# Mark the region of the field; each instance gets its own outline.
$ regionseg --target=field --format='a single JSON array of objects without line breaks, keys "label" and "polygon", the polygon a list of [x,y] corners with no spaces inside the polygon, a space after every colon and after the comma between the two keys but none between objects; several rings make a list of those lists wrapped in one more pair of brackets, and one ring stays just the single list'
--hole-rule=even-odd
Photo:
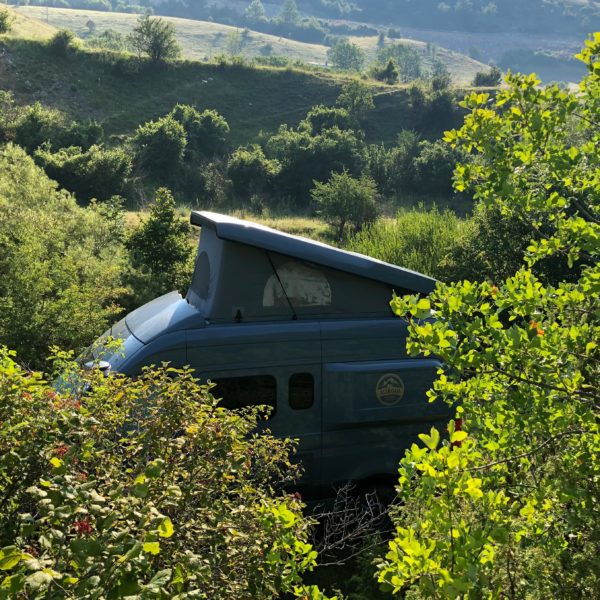
[{"label": "field", "polygon": [[[167,17],[163,17],[175,25],[179,42],[183,49],[183,57],[191,59],[207,60],[217,55],[230,52],[231,37],[239,36],[241,54],[246,57],[255,57],[265,53],[268,46],[272,55],[280,55],[311,64],[325,65],[327,57],[327,47],[323,45],[303,43],[280,37],[209,22]],[[87,23],[90,19],[95,23],[98,33],[109,28],[124,34],[130,33],[139,17],[133,14],[115,13],[69,9],[22,6],[17,9],[20,14],[43,22],[56,28],[67,28],[73,30],[79,36],[84,37],[88,31]],[[487,68],[485,65],[466,56],[443,48],[438,48],[436,57],[446,65],[457,84],[465,85],[471,82],[476,72]],[[374,59],[377,48],[377,36],[373,37],[353,37],[349,40],[360,46],[366,53],[370,62]],[[399,41],[412,46],[418,51],[426,66],[430,61],[426,43],[408,39]]]}]

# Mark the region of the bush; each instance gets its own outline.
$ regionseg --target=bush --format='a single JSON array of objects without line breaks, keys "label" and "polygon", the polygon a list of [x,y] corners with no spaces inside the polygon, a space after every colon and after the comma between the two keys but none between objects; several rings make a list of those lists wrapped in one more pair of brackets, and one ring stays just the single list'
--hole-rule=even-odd
[{"label": "bush", "polygon": [[225,150],[226,143],[230,130],[227,120],[214,110],[206,110],[200,112],[192,106],[179,104],[171,111],[170,116],[184,127],[187,139],[187,150],[211,158]]},{"label": "bush", "polygon": [[419,78],[422,73],[421,64],[421,60],[418,52],[407,44],[392,44],[379,49],[377,55],[377,62],[382,65],[387,64],[391,60],[393,60],[399,72],[400,81],[404,82],[408,82]]},{"label": "bush", "polygon": [[472,229],[470,222],[460,219],[455,213],[448,211],[441,212],[437,209],[426,210],[421,206],[416,209],[401,209],[394,219],[381,219],[349,238],[345,246],[349,250],[370,256],[389,263],[420,272],[443,281],[451,280],[454,274],[453,252],[461,245],[461,241]]},{"label": "bush", "polygon": [[175,119],[171,114],[156,121],[151,121],[140,126],[132,140],[136,153],[138,163],[144,169],[148,171],[151,178],[161,181],[171,181],[175,178],[177,170],[184,158],[187,142],[186,133],[183,125]]},{"label": "bush", "polygon": [[[443,401],[456,408],[462,431],[450,422],[447,440],[435,428],[419,437],[425,446],[413,445],[400,466],[399,507],[393,517],[396,534],[379,566],[379,580],[391,592],[415,597],[512,598],[596,597],[600,582],[597,559],[600,554],[600,524],[597,517],[600,429],[598,334],[600,330],[598,295],[600,245],[597,182],[589,176],[591,164],[599,164],[600,133],[588,125],[599,120],[600,73],[600,33],[587,42],[580,56],[589,72],[576,91],[568,92],[557,86],[542,87],[536,75],[508,75],[506,89],[493,96],[474,92],[462,104],[469,112],[461,129],[447,132],[445,139],[473,159],[456,167],[455,186],[458,191],[473,190],[480,202],[497,214],[520,220],[531,230],[525,263],[508,279],[440,285],[427,299],[414,296],[393,299],[393,310],[406,321],[410,334],[407,348],[411,357],[435,355],[444,364],[429,394],[430,401]],[[556,283],[536,276],[531,269],[550,257],[567,259],[566,270]]]},{"label": "bush", "polygon": [[352,129],[355,123],[346,108],[329,107],[321,105],[318,105],[311,108],[306,117],[300,124],[299,128],[306,128],[311,134],[316,135],[323,133],[323,131],[336,127],[341,130],[347,130]]},{"label": "bush", "polygon": [[380,81],[382,81],[390,85],[397,83],[399,80],[399,72],[395,62],[391,57],[385,65],[375,65],[371,70],[371,76]]},{"label": "bush", "polygon": [[14,16],[5,9],[0,9],[0,34],[8,33],[12,28],[12,24],[14,20]]},{"label": "bush", "polygon": [[78,147],[64,148],[55,153],[46,148],[37,149],[34,156],[37,163],[44,168],[48,176],[56,181],[64,188],[74,193],[78,199],[88,201],[94,198],[101,200],[107,200],[114,196],[122,194],[132,170],[132,156],[123,148],[108,149],[95,145],[85,151]]},{"label": "bush", "polygon": [[502,72],[497,66],[493,66],[489,72],[477,72],[475,76],[473,81],[473,85],[477,87],[493,87],[497,86],[501,83],[502,79]]},{"label": "bush", "polygon": [[242,198],[247,200],[253,195],[267,191],[280,170],[280,164],[275,160],[267,159],[261,147],[257,145],[252,145],[247,148],[239,148],[231,154],[227,166],[227,174],[233,183],[233,187],[237,195]]},{"label": "bush", "polygon": [[49,49],[55,54],[63,57],[68,55],[71,51],[75,49],[77,45],[76,41],[77,39],[75,35],[71,30],[65,29],[61,29],[55,33],[48,43]]},{"label": "bush", "polygon": [[432,142],[424,141],[419,144],[419,155],[413,160],[414,178],[413,187],[417,192],[448,196],[453,193],[452,178],[455,167],[461,156],[459,152],[455,151],[442,141]]},{"label": "bush", "polygon": [[378,213],[377,201],[378,197],[376,183],[369,177],[364,175],[359,179],[352,178],[346,170],[341,173],[332,173],[330,180],[326,183],[315,182],[315,186],[311,193],[317,209],[317,214],[335,227],[337,239],[341,242],[345,236],[347,225],[350,225],[354,233],[359,232],[364,227],[375,221]]},{"label": "bush", "polygon": [[366,160],[364,144],[353,130],[342,131],[336,127],[325,130],[320,135],[312,136],[308,131],[294,131],[282,126],[277,134],[269,139],[267,146],[268,157],[277,159],[282,167],[276,181],[276,188],[280,194],[293,199],[298,207],[305,208],[309,206],[309,195],[315,181],[327,181],[333,172],[340,172],[345,169],[354,175],[359,175],[363,170]]},{"label": "bush", "polygon": [[276,598],[296,587],[296,597],[324,598],[301,583],[301,574],[314,566],[316,554],[308,543],[309,523],[302,517],[301,504],[295,496],[278,494],[274,489],[291,481],[296,469],[289,463],[290,442],[254,434],[259,410],[226,411],[188,371],[163,368],[148,370],[133,379],[80,370],[59,355],[54,365],[61,371],[62,389],[59,393],[43,381],[41,375],[20,369],[13,354],[0,348],[0,495],[5,499],[0,517],[2,584],[6,597],[51,597],[57,599],[99,597],[202,597],[216,600]]},{"label": "bush", "polygon": [[358,46],[345,40],[340,40],[334,46],[327,51],[327,57],[333,66],[341,70],[356,71],[362,71],[365,60],[365,52]]},{"label": "bush", "polygon": [[55,149],[72,146],[79,146],[86,149],[100,141],[103,137],[103,129],[97,122],[91,121],[87,123],[69,122],[61,112],[51,109],[46,109],[39,102],[18,111],[15,117],[12,134],[15,142],[31,153],[46,142],[50,147]]},{"label": "bush", "polygon": [[174,198],[168,189],[160,188],[156,193],[156,198],[151,207],[149,218],[131,232],[125,243],[129,252],[132,269],[128,275],[135,299],[134,305],[142,304],[156,297],[173,290],[186,291],[190,284],[193,265],[193,250],[188,223],[177,216]]},{"label": "bush", "polygon": [[9,145],[0,150],[0,247],[0,344],[10,345],[19,351],[21,359],[35,365],[43,361],[49,346],[54,344],[69,348],[80,348],[90,343],[119,312],[114,300],[121,291],[121,264],[122,254],[116,222],[108,219],[98,207],[79,208],[71,195],[57,191],[56,186],[21,148]]}]

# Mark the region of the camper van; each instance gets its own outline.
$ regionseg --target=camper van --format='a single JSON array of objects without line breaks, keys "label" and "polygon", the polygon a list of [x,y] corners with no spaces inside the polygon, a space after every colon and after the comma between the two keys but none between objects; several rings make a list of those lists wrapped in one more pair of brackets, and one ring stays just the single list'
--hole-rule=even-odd
[{"label": "camper van", "polygon": [[397,473],[398,460],[423,431],[450,418],[448,406],[428,403],[426,395],[441,364],[436,359],[413,359],[406,355],[407,325],[390,311],[391,294],[429,294],[436,282],[427,276],[307,239],[288,235],[258,224],[210,212],[192,212],[191,224],[202,228],[192,284],[185,298],[173,291],[130,313],[107,333],[123,340],[123,351],[109,357],[103,368],[133,376],[145,366],[167,361],[176,367],[191,366],[200,379],[215,382],[214,394],[227,409],[256,404],[272,407],[266,426],[274,435],[298,439],[298,457],[304,469],[303,484],[307,489],[326,490],[340,483],[387,481]]}]

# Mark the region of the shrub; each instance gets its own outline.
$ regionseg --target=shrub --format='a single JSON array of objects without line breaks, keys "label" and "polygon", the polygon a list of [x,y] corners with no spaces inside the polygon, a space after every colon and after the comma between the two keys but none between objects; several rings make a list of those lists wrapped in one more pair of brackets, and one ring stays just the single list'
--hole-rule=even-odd
[{"label": "shrub", "polygon": [[39,365],[53,343],[68,348],[79,348],[86,345],[104,329],[109,321],[114,319],[119,309],[113,302],[121,290],[120,274],[122,253],[114,221],[110,221],[96,206],[80,209],[71,195],[57,191],[56,186],[21,148],[9,145],[0,150],[0,247],[0,344],[10,345],[19,351],[21,360]]},{"label": "shrub", "polygon": [[352,129],[354,125],[354,121],[346,108],[329,107],[321,105],[318,105],[311,108],[306,117],[300,124],[300,128],[306,127],[308,131],[314,135],[320,134],[324,131],[331,128],[336,127],[341,130],[345,130]]},{"label": "shrub", "polygon": [[267,145],[268,157],[277,159],[282,167],[276,181],[276,188],[280,194],[292,198],[299,207],[306,208],[309,204],[309,195],[315,181],[327,181],[333,172],[339,172],[345,169],[354,175],[361,174],[366,161],[364,144],[353,130],[342,131],[336,127],[323,131],[320,135],[312,136],[308,131],[294,131],[282,126],[277,134],[269,139]]},{"label": "shrub", "polygon": [[336,105],[347,110],[350,115],[354,120],[356,124],[362,122],[366,115],[375,108],[373,92],[367,85],[358,81],[351,81],[343,86],[336,101]]},{"label": "shrub", "polygon": [[361,253],[389,263],[420,272],[443,281],[451,280],[454,273],[452,258],[454,250],[461,245],[461,240],[472,230],[472,225],[449,211],[440,212],[437,208],[426,210],[421,206],[419,208],[399,210],[394,219],[381,219],[349,238],[345,246],[349,250]]},{"label": "shrub", "polygon": [[455,151],[442,141],[433,142],[423,141],[419,144],[419,154],[413,159],[414,179],[413,187],[420,192],[447,196],[452,194],[452,177],[454,169],[460,157],[460,153]]},{"label": "shrub", "polygon": [[422,72],[421,67],[421,60],[417,51],[408,45],[404,44],[392,44],[379,49],[377,55],[377,61],[381,64],[387,64],[391,58],[398,69],[400,81],[407,82],[414,80],[420,77]]},{"label": "shrub", "polygon": [[131,43],[136,52],[140,55],[144,54],[148,56],[152,63],[157,64],[178,58],[181,53],[181,48],[176,39],[175,28],[173,24],[160,18],[153,18],[146,14],[139,18],[138,22],[131,35]]},{"label": "shrub", "polygon": [[133,268],[129,275],[130,284],[133,290],[136,306],[175,289],[185,291],[189,287],[193,266],[193,251],[188,223],[177,216],[174,198],[168,189],[160,188],[156,193],[156,198],[151,208],[149,217],[133,230],[125,242],[130,255],[130,261]]},{"label": "shrub", "polygon": [[[600,33],[587,42],[580,56],[589,72],[576,91],[568,92],[555,85],[542,87],[536,75],[508,75],[507,88],[495,95],[471,93],[462,105],[469,110],[461,129],[447,132],[445,140],[472,156],[473,161],[456,167],[455,186],[459,191],[473,189],[481,203],[528,225],[531,233],[525,264],[505,280],[440,285],[427,299],[413,296],[393,299],[394,312],[406,320],[410,334],[408,349],[411,356],[433,355],[445,364],[429,394],[430,401],[443,401],[456,408],[463,431],[450,424],[446,441],[435,428],[420,437],[425,447],[413,446],[401,464],[399,484],[400,507],[394,516],[396,535],[379,567],[379,580],[391,592],[423,597],[508,598],[595,597],[600,585],[600,573],[596,566],[600,550],[600,533],[597,512],[600,432],[598,336],[600,329],[598,302],[600,231],[597,216],[600,208],[595,177],[590,177],[590,165],[598,164],[599,132],[588,125],[598,120]],[[557,283],[536,276],[530,269],[549,257],[567,258],[566,271]]]},{"label": "shrub", "polygon": [[14,141],[31,153],[36,149],[46,143],[55,149],[72,146],[79,146],[86,149],[100,141],[103,136],[103,128],[96,122],[81,123],[67,120],[63,114],[56,110],[44,108],[40,103],[36,103],[20,110],[15,116],[13,131]]},{"label": "shrub", "polygon": [[375,65],[371,70],[371,75],[379,81],[382,81],[390,85],[397,83],[399,80],[399,72],[395,62],[391,57],[385,65]]},{"label": "shrub", "polygon": [[44,168],[48,176],[55,180],[64,188],[74,193],[78,199],[88,201],[94,198],[101,200],[106,200],[114,196],[122,194],[132,170],[132,158],[126,150],[121,148],[108,149],[95,145],[85,151],[78,147],[72,147],[64,148],[55,153],[46,148],[37,149],[34,156],[37,163]]},{"label": "shrub", "polygon": [[475,76],[473,81],[473,85],[477,87],[493,87],[497,86],[501,83],[502,79],[502,72],[497,66],[493,66],[489,72],[477,72]]},{"label": "shrub", "polygon": [[325,598],[301,583],[301,574],[314,566],[316,554],[308,543],[309,524],[302,516],[300,501],[294,496],[275,492],[276,487],[291,481],[296,469],[289,463],[290,442],[254,434],[259,413],[256,409],[233,411],[223,409],[189,371],[164,368],[146,371],[134,379],[81,371],[77,366],[65,364],[65,355],[58,355],[54,365],[61,370],[62,391],[58,392],[43,381],[41,375],[20,369],[13,354],[0,348],[0,493],[4,501],[0,522],[2,569],[1,584],[7,597],[83,598],[88,597],[202,597],[217,600],[275,598],[296,588],[295,597]]},{"label": "shrub", "polygon": [[61,29],[55,33],[53,37],[49,40],[48,45],[51,51],[52,52],[60,56],[67,56],[71,51],[75,49],[77,45],[76,40],[77,39],[75,35],[71,30],[65,29]]},{"label": "shrub", "polygon": [[341,173],[332,173],[330,180],[326,183],[315,182],[315,186],[311,193],[316,205],[318,214],[335,227],[338,241],[342,241],[345,236],[347,225],[351,226],[354,233],[358,232],[364,227],[375,221],[378,213],[377,198],[377,188],[375,182],[369,177],[364,175],[357,179],[351,177],[346,170]]},{"label": "shrub", "polygon": [[333,66],[341,70],[356,71],[361,71],[364,65],[365,59],[364,51],[358,46],[345,40],[341,40],[327,51],[327,57]]},{"label": "shrub", "polygon": [[201,112],[189,105],[177,105],[169,115],[184,127],[187,138],[187,150],[211,158],[224,151],[230,130],[228,123],[217,111],[208,109]]},{"label": "shrub", "polygon": [[233,183],[233,187],[237,195],[244,199],[248,199],[253,195],[266,191],[272,183],[279,172],[280,166],[276,160],[267,159],[261,147],[257,145],[252,145],[247,148],[239,148],[231,154],[227,166],[227,174]]},{"label": "shrub", "polygon": [[12,24],[14,20],[14,16],[5,9],[0,9],[0,34],[8,33],[12,28]]},{"label": "shrub", "polygon": [[138,162],[141,167],[149,172],[150,177],[163,181],[171,181],[175,176],[178,168],[183,160],[187,144],[186,132],[183,125],[172,116],[168,115],[155,121],[151,121],[140,126],[132,140],[136,153]]}]

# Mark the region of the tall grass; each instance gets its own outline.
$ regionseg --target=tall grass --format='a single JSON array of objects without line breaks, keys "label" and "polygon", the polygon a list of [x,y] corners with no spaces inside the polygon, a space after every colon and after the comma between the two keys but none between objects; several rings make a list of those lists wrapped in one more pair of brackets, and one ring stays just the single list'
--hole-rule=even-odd
[{"label": "tall grass", "polygon": [[443,281],[451,280],[454,272],[453,257],[457,248],[469,233],[471,226],[470,221],[459,217],[451,211],[441,211],[435,207],[427,210],[422,206],[409,209],[401,209],[394,218],[383,218],[349,239],[346,245],[346,249],[374,257],[383,261],[420,272]]}]

